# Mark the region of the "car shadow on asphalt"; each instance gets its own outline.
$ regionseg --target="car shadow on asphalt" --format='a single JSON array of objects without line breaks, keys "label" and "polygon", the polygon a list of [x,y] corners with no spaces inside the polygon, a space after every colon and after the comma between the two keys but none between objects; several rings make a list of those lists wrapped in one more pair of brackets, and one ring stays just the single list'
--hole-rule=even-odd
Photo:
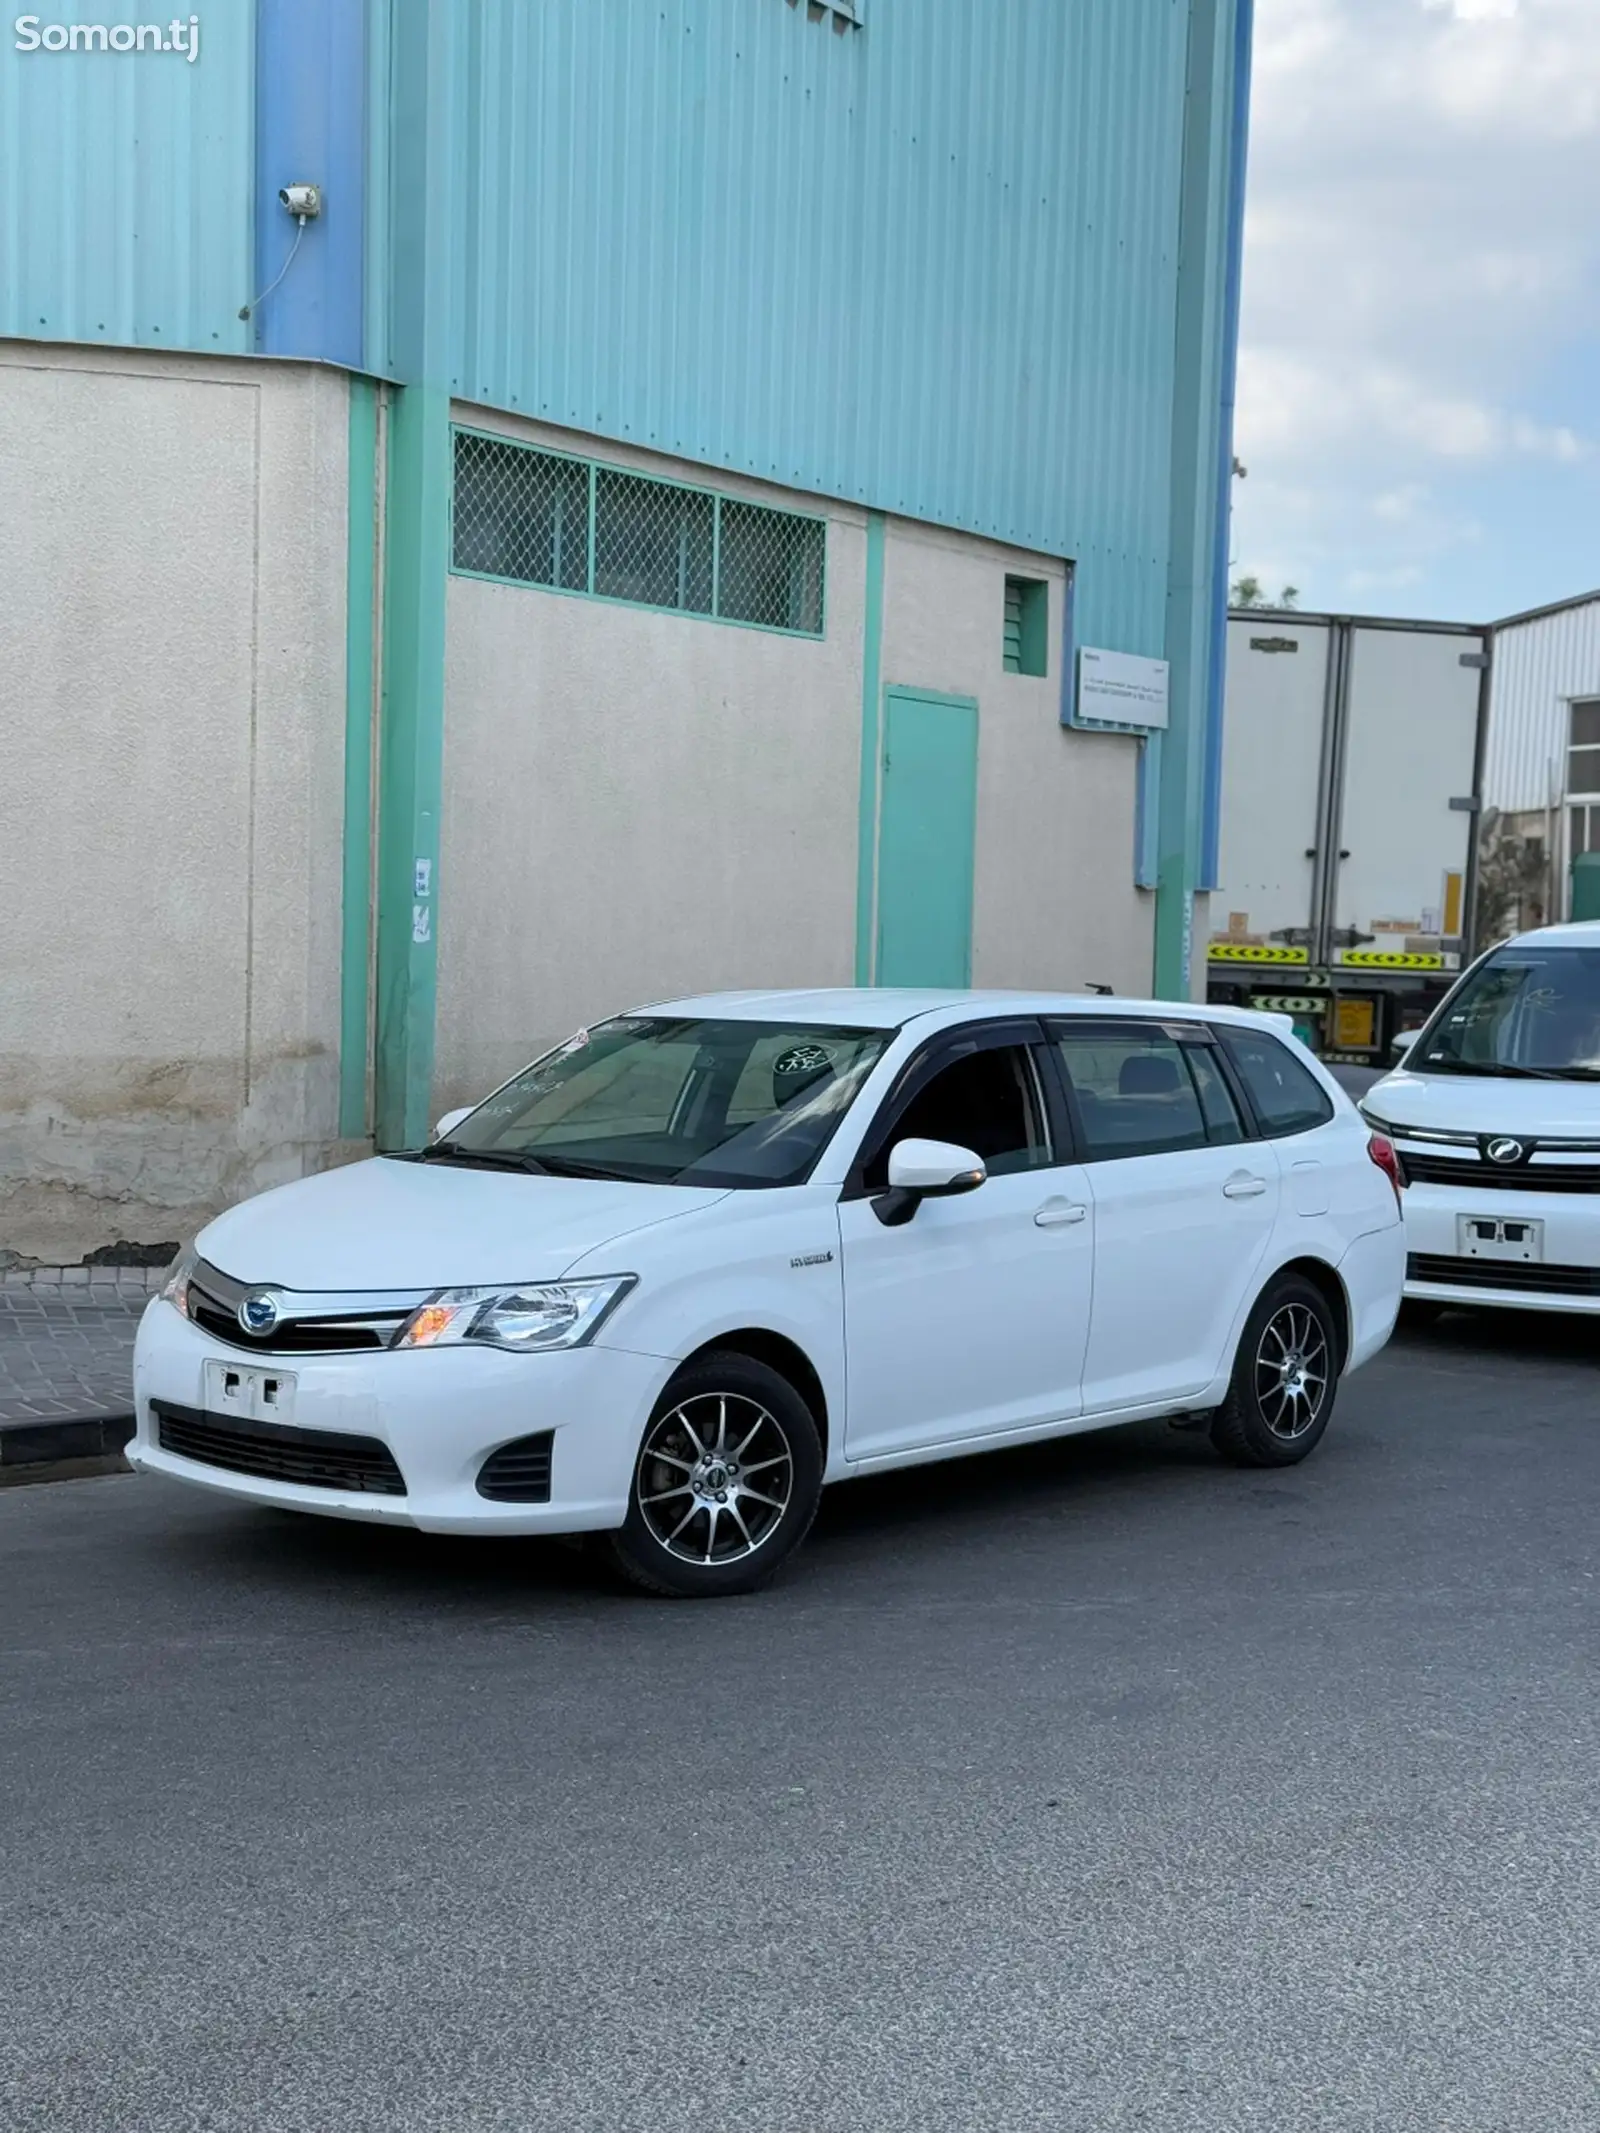
[{"label": "car shadow on asphalt", "polygon": [[1423,1361],[1430,1351],[1462,1357],[1478,1354],[1491,1359],[1580,1364],[1600,1361],[1600,1317],[1577,1313],[1512,1310],[1459,1310],[1447,1308],[1441,1316],[1429,1319],[1407,1309],[1389,1353]]},{"label": "car shadow on asphalt", "polygon": [[[541,1613],[592,1612],[597,1602],[631,1603],[644,1599],[611,1571],[602,1536],[585,1541],[427,1535],[400,1528],[212,1501],[203,1514],[147,1535],[146,1542],[199,1580],[221,1579],[254,1599],[368,1604],[379,1608],[488,1612],[537,1599]],[[930,1555],[1015,1513],[1093,1517],[1113,1502],[1175,1482],[1181,1487],[1223,1473],[1202,1432],[1183,1432],[1157,1423],[1121,1427],[882,1474],[828,1490],[806,1547],[772,1589],[791,1587],[804,1570],[882,1548],[900,1555],[916,1533],[922,1535]]]}]

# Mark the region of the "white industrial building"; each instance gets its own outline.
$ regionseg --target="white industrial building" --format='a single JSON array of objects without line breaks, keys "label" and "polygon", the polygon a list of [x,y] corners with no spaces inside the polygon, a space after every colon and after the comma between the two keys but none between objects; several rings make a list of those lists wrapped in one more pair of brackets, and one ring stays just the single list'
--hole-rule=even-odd
[{"label": "white industrial building", "polygon": [[1600,847],[1600,590],[1511,617],[1495,627],[1489,725],[1481,789],[1487,842],[1513,838],[1522,844],[1524,885],[1517,916],[1525,923],[1559,920],[1571,914],[1573,860]]}]

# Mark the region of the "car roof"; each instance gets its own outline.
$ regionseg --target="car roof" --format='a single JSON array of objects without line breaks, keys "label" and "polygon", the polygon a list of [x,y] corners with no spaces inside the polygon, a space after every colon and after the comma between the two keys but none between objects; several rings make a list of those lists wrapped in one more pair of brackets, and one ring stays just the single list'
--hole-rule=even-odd
[{"label": "car roof", "polygon": [[1500,945],[1505,946],[1540,945],[1538,946],[1600,948],[1600,921],[1573,921],[1529,930]]},{"label": "car roof", "polygon": [[728,992],[650,1003],[630,1012],[702,1018],[812,1023],[844,1028],[899,1029],[924,1018],[972,1019],[1030,1015],[1141,1016],[1188,1021],[1202,1019],[1271,1028],[1286,1025],[1288,1018],[1260,1011],[1188,1002],[1096,994],[1011,991],[874,988],[841,988]]}]

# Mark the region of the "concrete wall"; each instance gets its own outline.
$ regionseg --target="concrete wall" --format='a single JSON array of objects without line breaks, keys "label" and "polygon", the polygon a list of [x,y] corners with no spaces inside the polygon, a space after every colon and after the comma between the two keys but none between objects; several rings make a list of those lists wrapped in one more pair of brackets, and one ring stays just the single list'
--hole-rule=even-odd
[{"label": "concrete wall", "polygon": [[7,505],[0,515],[0,698],[0,905],[7,917],[0,963],[0,1253],[49,1261],[118,1242],[178,1239],[218,1205],[327,1161],[335,1153],[341,804],[345,665],[346,389],[338,374],[305,368],[12,343],[0,345],[0,459]]},{"label": "concrete wall", "polygon": [[[1065,570],[1057,561],[902,519],[890,520],[886,547],[882,671],[884,683],[977,697],[979,705],[978,817],[974,898],[973,979],[977,986],[1075,990],[1092,981],[1134,994],[1147,993],[1151,983],[1153,899],[1132,887],[1138,742],[1125,736],[1076,732],[1060,726]],[[1011,674],[1002,668],[1004,581],[1008,574],[1050,579],[1049,672],[1043,679]]]},{"label": "concrete wall", "polygon": [[[439,978],[436,1109],[483,1094],[546,1043],[628,1004],[696,991],[770,984],[848,984],[853,978],[866,526],[860,512],[835,510],[829,521],[826,638],[816,641],[518,586],[452,577],[449,592],[444,788],[439,886]],[[705,470],[610,445],[595,450],[608,461],[703,480]],[[815,511],[817,501],[720,476],[724,492]],[[495,423],[504,434],[582,451],[586,442],[530,424]]]}]

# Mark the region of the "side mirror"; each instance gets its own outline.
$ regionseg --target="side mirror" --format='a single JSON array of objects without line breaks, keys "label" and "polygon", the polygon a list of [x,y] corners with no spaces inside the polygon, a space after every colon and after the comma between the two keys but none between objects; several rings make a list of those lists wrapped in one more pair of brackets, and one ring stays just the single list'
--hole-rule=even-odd
[{"label": "side mirror", "polygon": [[1399,1032],[1392,1040],[1391,1053],[1394,1058],[1403,1059],[1409,1052],[1421,1034],[1420,1030]]},{"label": "side mirror", "polygon": [[980,1158],[971,1150],[947,1143],[910,1138],[893,1146],[888,1165],[889,1190],[873,1199],[873,1209],[884,1226],[899,1226],[911,1221],[924,1198],[953,1197],[976,1190],[986,1182],[987,1172]]},{"label": "side mirror", "polygon": [[434,1131],[434,1139],[438,1141],[446,1139],[458,1126],[472,1114],[476,1106],[464,1106],[448,1112],[438,1121]]}]

